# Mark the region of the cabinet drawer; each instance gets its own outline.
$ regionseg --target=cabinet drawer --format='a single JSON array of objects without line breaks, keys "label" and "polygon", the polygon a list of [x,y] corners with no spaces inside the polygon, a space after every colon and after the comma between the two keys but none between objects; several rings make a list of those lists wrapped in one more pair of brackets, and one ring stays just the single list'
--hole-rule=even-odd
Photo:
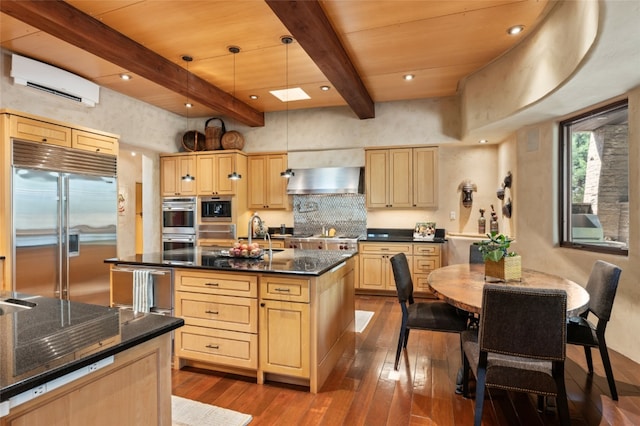
[{"label": "cabinet drawer", "polygon": [[413,251],[413,244],[409,243],[405,244],[379,243],[363,243],[365,242],[359,244],[359,253],[366,253],[387,254],[394,255],[401,252],[405,253],[408,256],[412,255]]},{"label": "cabinet drawer", "polygon": [[414,255],[436,256],[440,255],[441,248],[439,245],[431,244],[414,244]]},{"label": "cabinet drawer", "polygon": [[50,144],[68,147],[71,147],[71,128],[44,122],[23,117],[11,115],[10,120],[10,133],[12,137],[23,140]]},{"label": "cabinet drawer", "polygon": [[177,269],[175,273],[176,290],[195,292],[203,292],[211,294],[227,295],[232,296],[257,297],[257,288],[258,276],[247,275],[216,273],[203,272],[183,270]]},{"label": "cabinet drawer", "polygon": [[439,263],[438,258],[422,257],[413,257],[413,273],[428,273],[439,267]]},{"label": "cabinet drawer", "polygon": [[414,274],[414,289],[416,292],[425,293],[435,298],[435,296],[431,290],[428,284],[428,274]]},{"label": "cabinet drawer", "polygon": [[282,300],[294,302],[303,302],[307,303],[310,301],[309,288],[309,280],[301,279],[295,279],[273,276],[261,276],[260,294],[260,298],[274,300]]},{"label": "cabinet drawer", "polygon": [[258,366],[258,338],[257,334],[228,331],[186,325],[176,330],[176,355],[179,357],[242,368],[255,370]]},{"label": "cabinet drawer", "polygon": [[74,129],[72,131],[72,148],[80,149],[88,151],[114,155],[118,156],[118,141],[116,138]]},{"label": "cabinet drawer", "polygon": [[257,312],[257,299],[225,296],[184,292],[177,292],[176,309],[176,315],[183,318],[186,324],[205,327],[209,327],[242,332],[257,333],[258,327]]}]

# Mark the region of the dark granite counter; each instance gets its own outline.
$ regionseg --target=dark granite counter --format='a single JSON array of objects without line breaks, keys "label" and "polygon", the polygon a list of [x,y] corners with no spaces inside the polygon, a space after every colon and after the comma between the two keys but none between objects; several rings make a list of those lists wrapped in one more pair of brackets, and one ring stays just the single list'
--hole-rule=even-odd
[{"label": "dark granite counter", "polygon": [[367,231],[366,238],[360,240],[360,242],[404,242],[421,243],[442,244],[447,242],[446,238],[434,238],[433,240],[419,239],[414,238],[413,233],[413,229],[380,228],[379,228],[369,228]]},{"label": "dark granite counter", "polygon": [[126,264],[152,267],[167,266],[224,271],[243,271],[320,276],[358,253],[332,250],[273,249],[273,255],[270,259],[267,254],[261,259],[249,259],[229,257],[226,248],[200,247],[193,249],[181,249],[158,253],[147,253],[128,257],[107,259],[106,263]]},{"label": "dark granite counter", "polygon": [[[0,402],[26,391],[123,351],[182,326],[184,319],[152,314],[135,314],[131,311],[12,292],[0,292],[0,300],[16,299],[28,308],[0,304]],[[94,345],[97,349],[88,355],[82,355]],[[99,342],[110,342],[99,348]]]}]

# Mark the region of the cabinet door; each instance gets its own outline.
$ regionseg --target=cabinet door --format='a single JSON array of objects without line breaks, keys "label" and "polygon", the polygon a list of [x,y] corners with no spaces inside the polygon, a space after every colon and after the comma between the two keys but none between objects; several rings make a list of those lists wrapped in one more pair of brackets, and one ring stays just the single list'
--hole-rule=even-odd
[{"label": "cabinet door", "polygon": [[274,155],[254,156],[249,156],[248,162],[249,174],[249,182],[248,187],[249,197],[249,209],[286,209],[288,205],[288,197],[286,192],[287,180],[279,174],[287,168],[287,154],[272,154]]},{"label": "cabinet door", "polygon": [[265,156],[249,156],[248,161],[248,207],[251,209],[263,209],[267,204],[267,197],[265,179],[267,167],[267,160]]},{"label": "cabinet door", "polygon": [[72,148],[80,149],[88,151],[114,155],[118,156],[118,140],[112,137],[84,131],[72,129]]},{"label": "cabinet door", "polygon": [[10,135],[15,138],[28,141],[45,143],[55,145],[71,147],[71,128],[44,122],[23,117],[12,115],[10,117]]},{"label": "cabinet door", "polygon": [[216,195],[234,195],[236,192],[237,181],[229,179],[228,175],[235,171],[236,167],[236,154],[228,153],[216,154],[215,171],[217,184],[216,191]]},{"label": "cabinet door", "polygon": [[267,176],[264,178],[267,183],[267,191],[268,197],[267,204],[267,208],[274,209],[285,209],[287,206],[287,194],[286,190],[288,179],[284,178],[280,175],[281,172],[287,169],[287,155],[270,155],[267,159]]},{"label": "cabinet door", "polygon": [[438,205],[438,153],[437,148],[413,148],[413,206],[423,208],[436,208]]},{"label": "cabinet door", "polygon": [[408,208],[413,207],[412,195],[413,191],[413,181],[412,179],[413,173],[412,148],[394,149],[389,150],[389,203],[392,208]]},{"label": "cabinet door", "polygon": [[389,171],[388,167],[389,161],[389,150],[372,150],[366,152],[365,180],[366,204],[367,208],[382,208],[389,207],[388,189],[389,187]]},{"label": "cabinet door", "polygon": [[181,178],[188,174],[196,179],[195,166],[195,158],[188,156],[177,156],[173,157],[161,157],[161,192],[163,196],[186,195],[195,195],[195,181],[186,181]]},{"label": "cabinet door", "polygon": [[389,264],[388,255],[370,254],[360,254],[360,279],[359,288],[365,289],[382,290],[386,290],[387,275],[388,277],[387,266]]},{"label": "cabinet door", "polygon": [[259,332],[260,368],[265,372],[304,378],[310,378],[310,321],[309,304],[270,300],[263,300],[260,304]]}]

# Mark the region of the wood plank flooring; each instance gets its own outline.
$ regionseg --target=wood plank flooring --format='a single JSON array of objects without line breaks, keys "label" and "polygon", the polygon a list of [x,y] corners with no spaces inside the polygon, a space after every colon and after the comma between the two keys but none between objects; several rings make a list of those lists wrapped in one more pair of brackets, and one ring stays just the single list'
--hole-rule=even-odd
[{"label": "wood plank flooring", "polygon": [[[191,368],[173,371],[173,394],[249,414],[254,417],[250,425],[384,425],[393,426],[412,425],[473,425],[474,400],[454,394],[456,376],[461,363],[458,335],[418,331],[412,332],[398,372],[393,370],[401,313],[396,298],[379,296],[356,296],[356,309],[376,312],[364,332],[355,334],[352,348],[343,355],[330,378],[317,395],[310,394],[305,388],[275,383],[258,385],[252,379]],[[572,425],[640,425],[640,365],[611,350],[610,351],[620,401],[612,401],[598,351],[593,352],[594,376],[586,374],[586,364],[582,348],[569,345],[567,349],[566,380]],[[537,413],[535,396],[493,390],[487,396],[484,407],[483,425],[558,425],[558,419],[553,407],[542,413]]]}]

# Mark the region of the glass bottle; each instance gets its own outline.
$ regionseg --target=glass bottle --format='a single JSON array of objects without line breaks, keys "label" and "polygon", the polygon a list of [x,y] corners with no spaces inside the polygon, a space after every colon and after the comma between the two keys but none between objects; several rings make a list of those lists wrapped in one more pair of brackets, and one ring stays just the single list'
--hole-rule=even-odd
[{"label": "glass bottle", "polygon": [[478,233],[481,234],[485,234],[486,232],[486,219],[484,216],[485,209],[480,209],[480,217],[478,220]]}]

